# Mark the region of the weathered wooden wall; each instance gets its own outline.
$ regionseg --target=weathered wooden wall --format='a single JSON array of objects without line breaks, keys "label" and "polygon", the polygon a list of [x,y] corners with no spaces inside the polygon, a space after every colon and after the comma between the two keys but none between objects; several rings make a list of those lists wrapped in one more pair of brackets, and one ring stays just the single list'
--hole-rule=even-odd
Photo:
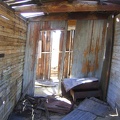
[{"label": "weathered wooden wall", "polygon": [[[67,26],[66,25],[67,22],[65,21],[41,21],[40,23],[40,27],[39,34],[40,32],[39,39],[40,40],[42,41],[42,47],[41,58],[38,58],[37,67],[37,78],[45,79],[49,79],[51,74],[52,74],[51,69],[51,54],[52,50],[51,52],[52,40],[52,32],[54,32],[54,30],[60,30],[62,31],[61,36],[63,38],[60,38],[60,46],[61,46],[60,50],[61,52],[59,54],[59,58],[60,60],[64,59],[64,56],[61,56],[64,54],[63,49],[63,45],[64,47],[63,42],[65,37],[64,35],[66,31]],[[59,60],[58,71],[59,72],[60,72],[61,66],[62,62],[61,64]]]},{"label": "weathered wooden wall", "polygon": [[15,16],[14,12],[8,9],[7,8],[0,4],[0,54],[4,54],[4,57],[0,58],[0,118],[1,120],[5,120],[9,117],[8,116],[19,99],[21,95],[22,86],[22,82],[23,76],[22,78],[23,73],[24,57],[25,52],[26,36],[27,26],[26,21],[25,21],[16,15]]},{"label": "weathered wooden wall", "polygon": [[77,22],[75,34],[74,44],[73,55],[73,60],[72,73],[71,77],[85,77],[92,76],[96,77],[100,79],[101,75],[102,67],[103,63],[104,55],[105,48],[106,36],[107,20],[81,20],[77,21]]},{"label": "weathered wooden wall", "polygon": [[38,23],[32,22],[31,21],[28,25],[27,41],[26,45],[25,60],[24,72],[23,77],[23,87],[22,92],[24,97],[24,94],[34,95],[34,86],[36,75],[36,70],[37,54],[37,49],[39,36],[40,24]]},{"label": "weathered wooden wall", "polygon": [[66,47],[65,55],[65,59],[64,63],[65,61],[64,66],[64,78],[69,78],[71,74],[72,63],[73,57],[72,59],[73,55],[73,44],[74,34],[74,30],[71,30],[67,32],[67,36]]},{"label": "weathered wooden wall", "polygon": [[109,83],[108,92],[107,99],[110,104],[114,107],[119,106],[119,110],[120,108],[120,13],[117,17],[116,15],[116,20],[117,20],[115,24],[115,28],[114,41],[113,54],[112,59],[112,63],[110,75],[110,79]]}]

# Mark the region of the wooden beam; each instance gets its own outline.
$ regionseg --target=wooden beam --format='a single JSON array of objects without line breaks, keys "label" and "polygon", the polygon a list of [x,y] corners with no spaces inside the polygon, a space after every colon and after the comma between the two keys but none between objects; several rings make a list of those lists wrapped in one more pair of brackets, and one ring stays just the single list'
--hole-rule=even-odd
[{"label": "wooden beam", "polygon": [[26,1],[28,2],[18,3],[13,3],[8,6],[20,6],[28,4],[26,5],[34,4],[36,3],[34,1]]},{"label": "wooden beam", "polygon": [[105,5],[91,4],[80,3],[74,2],[71,4],[70,4],[66,2],[61,2],[63,3],[51,4],[51,3],[40,6],[34,5],[33,6],[19,7],[15,8],[16,12],[38,12],[53,13],[68,12],[81,12],[96,11],[120,11],[120,5],[110,5],[112,4],[108,5]]},{"label": "wooden beam", "polygon": [[51,14],[50,14],[42,16],[31,18],[29,18],[29,21],[34,22],[46,21],[59,20],[67,20],[68,18],[68,14],[64,13],[58,13],[60,14],[53,13]]},{"label": "wooden beam", "polygon": [[102,13],[93,12],[95,13],[87,12],[82,13],[84,12],[78,12],[76,13],[69,13],[68,15],[68,19],[77,20],[92,20],[103,19],[107,19],[110,14],[112,13],[110,12],[106,13],[100,12]]},{"label": "wooden beam", "polygon": [[106,101],[107,97],[108,86],[109,84],[110,75],[111,63],[113,50],[114,40],[114,34],[115,20],[114,16],[110,16],[108,19],[108,24],[107,33],[106,44],[105,59],[103,64],[103,68],[101,76],[101,80],[100,83],[101,81],[101,85],[103,96],[103,100]]},{"label": "wooden beam", "polygon": [[29,21],[34,22],[45,21],[49,21],[52,20],[50,21],[55,20],[92,20],[103,19],[107,19],[109,15],[113,14],[111,12],[109,13],[104,14],[106,13],[92,13],[88,12],[86,13],[62,13],[56,14],[58,13],[53,13],[46,15],[38,17],[30,18],[29,17]]}]

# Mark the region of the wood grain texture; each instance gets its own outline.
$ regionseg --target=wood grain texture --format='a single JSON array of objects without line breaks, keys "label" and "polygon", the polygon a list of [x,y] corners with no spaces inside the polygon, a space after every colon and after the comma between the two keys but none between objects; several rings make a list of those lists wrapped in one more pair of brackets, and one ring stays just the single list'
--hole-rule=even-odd
[{"label": "wood grain texture", "polygon": [[22,19],[18,16],[12,11],[8,9],[4,6],[3,7],[1,3],[0,6],[0,54],[3,53],[5,57],[1,58],[0,59],[0,102],[0,119],[2,120],[6,120],[13,109],[15,105],[18,101],[21,95],[22,86],[22,82],[23,76],[22,78],[23,72],[24,61],[25,53],[25,48],[26,40],[27,26],[26,21]]},{"label": "wood grain texture", "polygon": [[103,63],[104,51],[106,40],[106,30],[107,24],[106,20],[81,20],[77,21],[77,23],[76,28],[74,41],[73,54],[73,58],[72,73],[71,77],[79,77],[77,78],[86,77],[96,77],[100,79],[101,78],[101,74]]},{"label": "wood grain texture", "polygon": [[120,6],[118,5],[108,4],[110,5],[98,5],[97,3],[95,4],[81,3],[77,1],[75,1],[71,4],[70,4],[67,2],[62,2],[62,3],[60,2],[56,4],[51,3],[47,4],[45,4],[41,6],[34,5],[25,7],[19,7],[15,8],[15,11],[18,12],[39,12],[50,13],[71,12],[81,12],[96,11],[120,11]]},{"label": "wood grain texture", "polygon": [[24,67],[23,82],[23,86],[22,93],[24,94],[26,93],[30,95],[34,95],[34,85],[36,77],[36,67],[37,53],[38,43],[39,35],[40,25],[38,23],[34,23],[32,22],[28,24],[28,27],[27,40],[25,54],[25,63]]},{"label": "wood grain texture", "polygon": [[[113,53],[112,58],[112,62],[110,74],[110,80],[108,89],[107,100],[110,104],[112,107],[116,107],[117,104],[120,105],[120,91],[119,93],[120,89],[120,22],[115,21],[117,22],[115,22],[115,27],[114,40]],[[116,15],[116,19],[119,19],[120,21],[120,13],[117,17]]]}]

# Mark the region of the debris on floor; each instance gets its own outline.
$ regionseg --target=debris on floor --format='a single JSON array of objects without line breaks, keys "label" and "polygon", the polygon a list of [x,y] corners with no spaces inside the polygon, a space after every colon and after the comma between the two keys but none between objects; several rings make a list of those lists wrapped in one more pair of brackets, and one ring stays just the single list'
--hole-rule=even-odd
[{"label": "debris on floor", "polygon": [[80,104],[77,108],[64,117],[62,120],[89,120],[87,119],[91,120],[95,120],[95,119],[97,120],[99,117],[99,120],[101,119],[102,120],[106,119],[107,120],[108,116],[109,118],[110,113],[113,113],[113,111],[111,107],[106,103],[102,101],[92,97],[93,98],[87,99],[87,98],[82,102]]},{"label": "debris on floor", "polygon": [[65,114],[69,113],[72,107],[72,105],[66,102],[56,99],[55,96],[41,97],[34,97],[27,95],[22,99],[24,100],[19,101],[19,102],[15,108],[9,119],[10,120],[19,120],[17,119],[24,120],[32,120],[30,119],[35,120],[54,120],[56,117],[57,119],[58,120],[58,116],[54,113],[60,114],[59,118],[61,119],[61,117]]},{"label": "debris on floor", "polygon": [[67,103],[66,102],[55,99],[50,100],[52,99],[48,99],[48,103],[46,105],[47,109],[52,112],[56,112],[62,114],[64,114],[69,113],[72,108],[72,105]]},{"label": "debris on floor", "polygon": [[90,78],[85,78],[75,79],[71,78],[67,79],[69,78],[63,80],[62,85],[63,85],[62,88],[62,95],[65,96],[70,94],[71,95],[74,102],[78,99],[88,98],[90,97],[94,97],[101,98],[102,96],[99,81],[97,78],[93,78],[94,77]]},{"label": "debris on floor", "polygon": [[[120,120],[120,118],[117,112],[113,111],[111,107],[106,103],[94,97],[84,99],[78,106],[76,106],[72,104],[66,99],[59,97],[55,96],[39,97],[34,97],[27,95],[23,98],[23,99],[19,101],[13,112],[10,116],[8,120]],[[74,111],[73,109],[74,107]]]},{"label": "debris on floor", "polygon": [[94,114],[97,116],[104,117],[111,111],[111,109],[109,105],[101,103],[102,102],[91,100],[93,99],[86,99],[79,105],[78,109],[82,111],[86,111]]},{"label": "debris on floor", "polygon": [[75,78],[68,78],[70,79],[66,78],[64,79],[63,82],[64,87],[66,91],[67,92],[76,86],[87,83],[89,83],[94,82],[99,80],[96,78],[90,77],[92,78],[79,78],[81,79]]}]

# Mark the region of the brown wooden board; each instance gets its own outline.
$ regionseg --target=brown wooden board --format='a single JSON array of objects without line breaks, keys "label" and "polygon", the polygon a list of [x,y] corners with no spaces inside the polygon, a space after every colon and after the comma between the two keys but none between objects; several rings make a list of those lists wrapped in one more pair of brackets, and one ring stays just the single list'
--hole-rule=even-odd
[{"label": "brown wooden board", "polygon": [[101,5],[99,4],[98,6],[98,3],[93,4],[87,3],[83,3],[85,2],[79,3],[81,2],[76,1],[72,4],[70,4],[65,1],[66,2],[61,2],[63,3],[59,2],[58,4],[48,3],[50,4],[45,4],[42,6],[36,6],[36,5],[25,7],[19,7],[15,8],[16,12],[37,12],[35,11],[39,12],[52,13],[70,12],[88,12],[93,11],[91,12],[98,11],[120,11],[120,6],[115,4]]},{"label": "brown wooden board", "polygon": [[0,58],[0,96],[2,104],[0,104],[0,119],[5,120],[7,119],[10,113],[13,109],[13,108],[16,104],[20,98],[22,89],[23,75],[23,70],[25,55],[25,49],[27,34],[27,24],[25,20],[23,19],[22,19],[12,11],[6,7],[1,4],[0,5],[0,53],[3,57],[4,54],[4,57]]}]

